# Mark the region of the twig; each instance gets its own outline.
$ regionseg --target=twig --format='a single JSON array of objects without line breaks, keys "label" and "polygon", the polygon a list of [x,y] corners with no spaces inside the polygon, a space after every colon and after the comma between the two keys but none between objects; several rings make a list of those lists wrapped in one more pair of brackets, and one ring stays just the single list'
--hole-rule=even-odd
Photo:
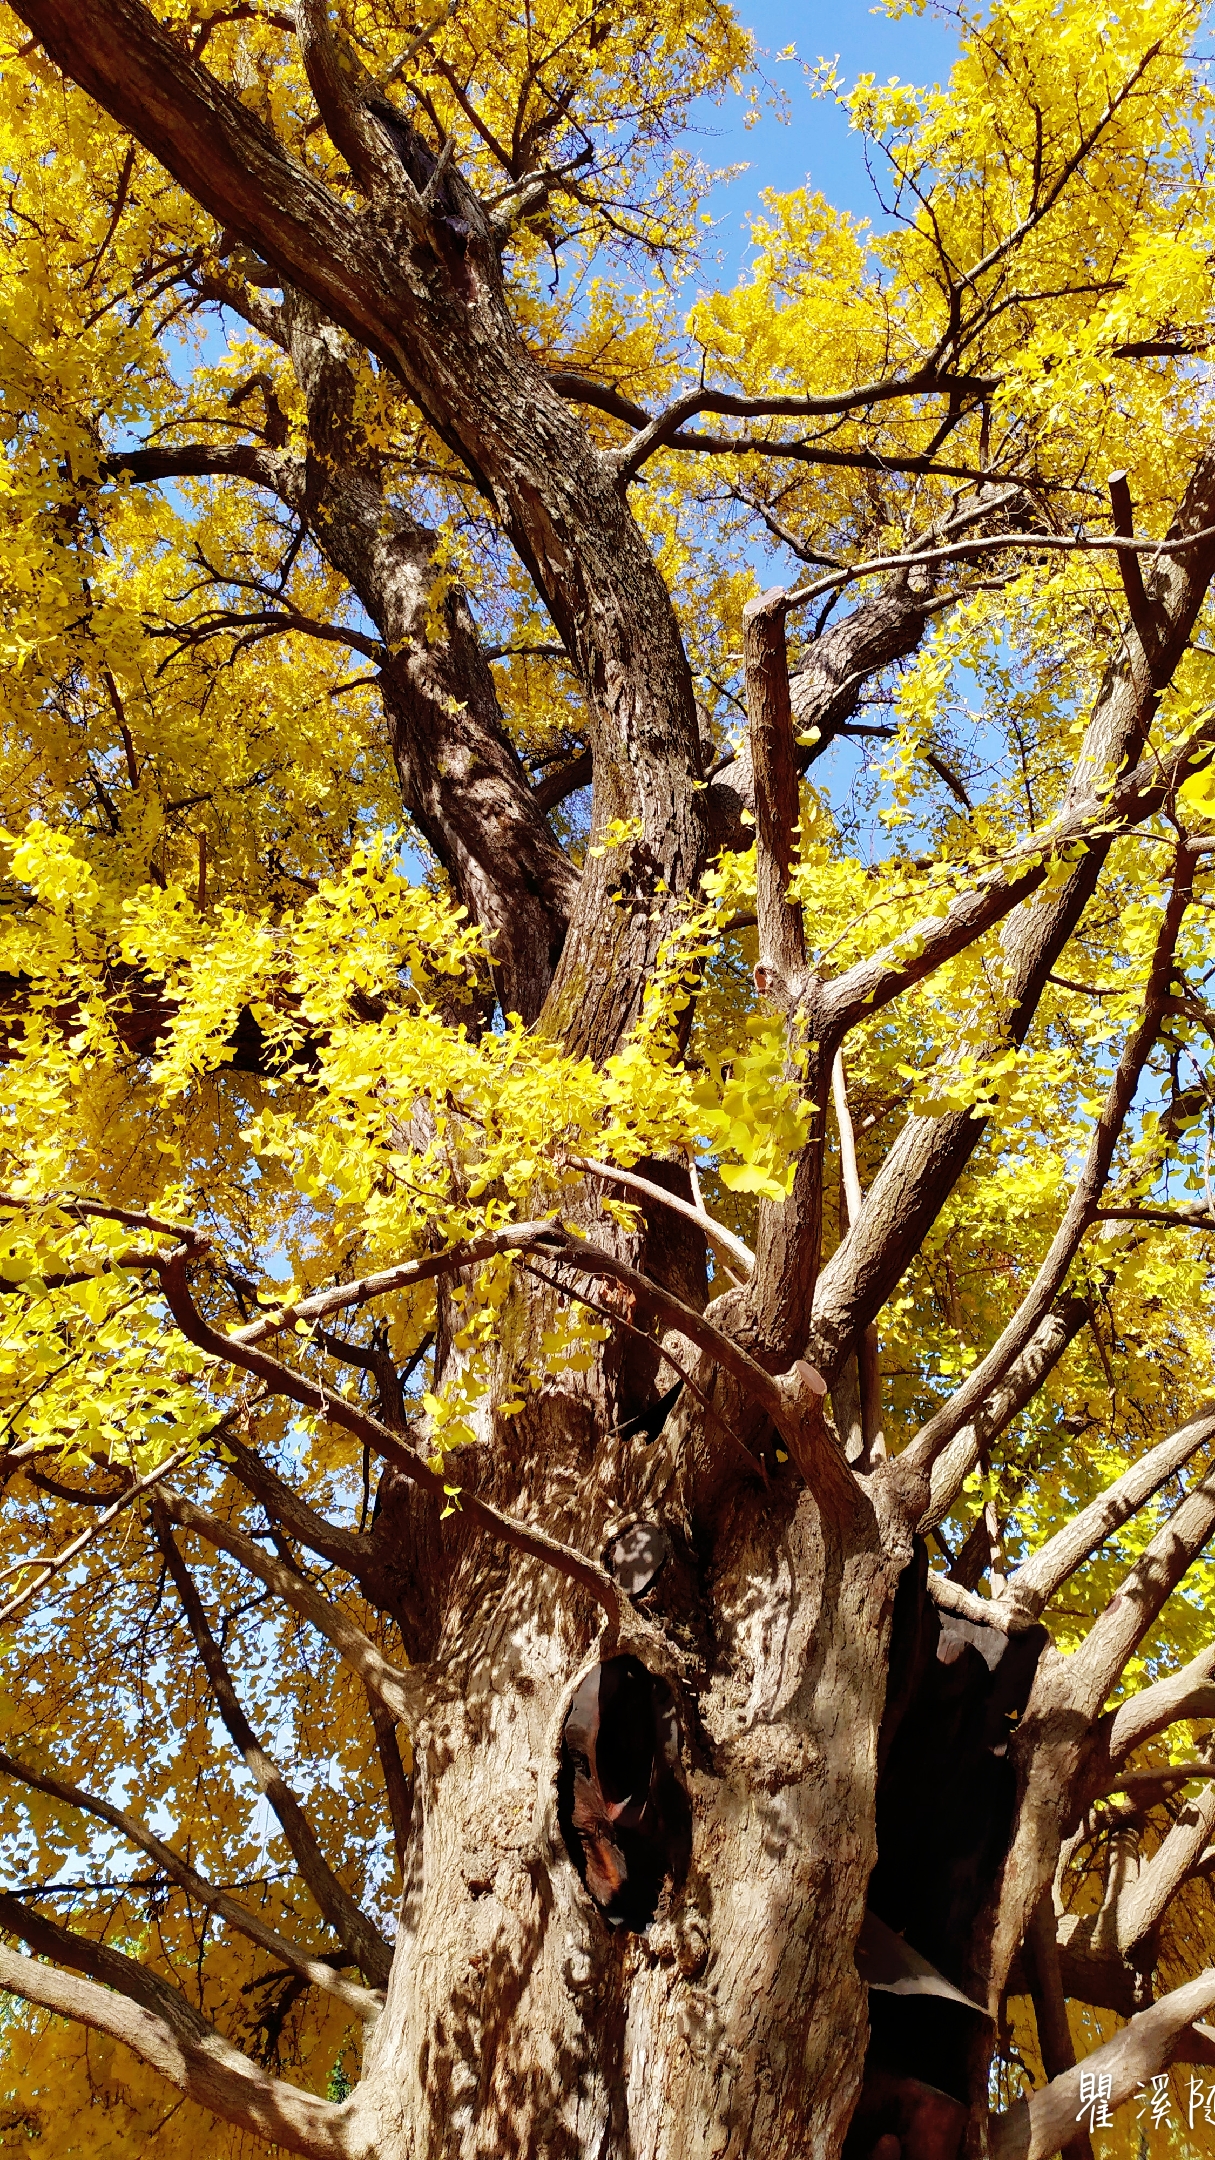
[{"label": "twig", "polygon": [[23,1566],[41,1567],[43,1571],[37,1580],[18,1593],[0,1611],[0,1623],[11,1618],[65,1566],[80,1552],[94,1542],[122,1510],[183,1463],[189,1454],[189,1447],[184,1447],[177,1450],[155,1470],[129,1488],[118,1500],[58,1554],[38,1560],[14,1563],[1,1570],[0,1574],[10,1573]]},{"label": "twig", "polygon": [[1215,539],[1215,526],[1171,541],[1156,541],[1128,536],[1059,535],[1048,532],[1022,532],[987,536],[892,556],[875,558],[786,593],[781,604],[786,612],[862,578],[901,569],[923,567],[1012,547],[1028,551],[1043,550],[1062,552],[1112,551],[1122,554],[1161,556],[1178,553]]},{"label": "twig", "polygon": [[571,1166],[593,1176],[616,1183],[668,1208],[696,1225],[711,1243],[721,1247],[725,1255],[749,1274],[754,1270],[755,1256],[743,1241],[708,1215],[703,1206],[687,1201],[634,1172],[594,1160],[571,1155],[566,1158]]}]

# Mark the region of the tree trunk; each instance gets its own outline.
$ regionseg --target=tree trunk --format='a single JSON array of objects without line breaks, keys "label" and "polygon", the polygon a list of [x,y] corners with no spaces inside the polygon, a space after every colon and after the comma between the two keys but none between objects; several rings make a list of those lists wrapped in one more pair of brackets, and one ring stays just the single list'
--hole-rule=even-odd
[{"label": "tree trunk", "polygon": [[[687,1391],[654,1441],[637,1422],[672,1379],[657,1347],[634,1335],[608,1341],[594,1370],[553,1384],[458,1461],[470,1487],[589,1553],[606,1553],[622,1530],[642,1522],[662,1531],[656,1575],[618,1573],[636,1588],[615,1642],[588,1597],[447,1519],[402,1480],[385,1483],[379,1521],[406,1583],[434,1580],[433,1554],[442,1547],[444,1596],[415,1647],[450,1686],[449,1702],[415,1735],[416,1785],[397,1946],[386,2009],[370,2041],[357,2101],[369,2148],[384,2160],[526,2154],[532,2160],[741,2160],[745,2154],[838,2154],[860,2088],[867,2036],[865,1997],[853,1957],[875,1855],[875,1786],[894,1588],[911,1543],[893,1520],[883,1536],[875,1507],[859,1506],[843,1527],[827,1523],[799,1477],[718,1385],[716,1406],[740,1437],[731,1441]],[[621,1835],[637,1898],[611,1900],[569,1817],[570,1706],[600,1662],[624,1654],[669,1685],[679,1722],[677,1792],[652,1838],[653,1878]],[[670,1216],[645,1238],[645,1267],[696,1305],[704,1302],[703,1259]],[[552,1296],[534,1285],[503,1332],[515,1351],[553,1321]],[[597,1773],[606,1796],[626,1731],[603,1715]],[[639,1239],[617,1238],[620,1255],[637,1263]],[[743,1435],[764,1447],[765,1462],[743,1453]]]},{"label": "tree trunk", "polygon": [[[467,1553],[442,1628],[465,1699],[418,1738],[417,1791],[398,1942],[386,2010],[369,2048],[360,2103],[374,2129],[369,2148],[383,2156],[526,2154],[546,2160],[683,2160],[683,2156],[837,2153],[859,2089],[867,2034],[864,1995],[852,1958],[873,1860],[876,1742],[884,1695],[892,1574],[874,1533],[854,1551],[827,1550],[813,1502],[790,1489],[767,1521],[740,1495],[705,1585],[713,1633],[681,1694],[682,1762],[693,1822],[687,1878],[665,1882],[656,1920],[645,1932],[609,1924],[566,1852],[557,1802],[563,1727],[577,1683],[603,1649],[589,1611],[565,1607],[539,1572]],[[670,1530],[677,1551],[666,1567],[674,1603],[690,1579],[668,1479],[651,1471],[634,1457],[597,1481],[604,1500],[623,1489]],[[592,1436],[584,1406],[552,1402],[529,1436],[539,1456]],[[546,1520],[560,1519],[563,1479],[548,1473]],[[618,1517],[605,1507],[598,1529],[609,1533]]]}]

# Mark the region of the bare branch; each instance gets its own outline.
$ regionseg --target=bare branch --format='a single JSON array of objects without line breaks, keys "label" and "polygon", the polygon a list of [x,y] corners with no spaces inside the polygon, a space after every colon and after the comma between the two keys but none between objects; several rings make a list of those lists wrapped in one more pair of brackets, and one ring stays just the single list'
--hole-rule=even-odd
[{"label": "bare branch", "polygon": [[952,397],[964,392],[976,396],[993,393],[999,386],[999,379],[964,375],[944,377],[929,362],[905,378],[888,378],[826,397],[794,396],[753,397],[703,388],[688,391],[658,416],[648,420],[637,436],[617,454],[617,471],[622,482],[633,478],[652,454],[667,444],[680,440],[684,422],[703,412],[736,417],[833,417],[911,396],[938,395]]},{"label": "bare branch", "polygon": [[1049,530],[1021,530],[913,549],[897,555],[873,558],[855,566],[842,568],[804,587],[780,593],[785,610],[811,603],[862,579],[908,569],[933,567],[950,561],[973,560],[984,555],[1014,548],[1032,553],[1093,553],[1110,552],[1137,565],[1140,554],[1154,558],[1179,553],[1215,540],[1215,526],[1171,540],[1136,539],[1132,536],[1078,534],[1065,536]]},{"label": "bare branch", "polygon": [[270,1335],[292,1329],[300,1322],[311,1324],[339,1311],[357,1309],[376,1299],[427,1280],[457,1272],[515,1247],[522,1248],[560,1235],[546,1219],[512,1225],[441,1253],[402,1263],[398,1267],[343,1285],[337,1285],[287,1305],[270,1309],[256,1321],[224,1338],[233,1347],[245,1348],[260,1343]]},{"label": "bare branch", "polygon": [[1190,1228],[1209,1231],[1215,1230],[1215,1216],[1209,1207],[1200,1205],[1173,1209],[1137,1205],[1133,1206],[1104,1208],[1096,1210],[1095,1221],[1144,1221],[1165,1226]]},{"label": "bare branch", "polygon": [[107,1823],[129,1842],[148,1854],[165,1877],[177,1883],[201,1910],[214,1913],[240,1934],[312,1985],[331,1994],[365,2022],[375,2021],[383,2002],[379,1995],[345,1978],[325,1959],[312,1956],[278,1933],[224,1890],[209,1882],[127,1810],[0,1752],[0,1771],[22,1784]]},{"label": "bare branch", "polygon": [[254,2136],[311,2160],[353,2160],[358,2148],[351,2135],[351,2101],[337,2106],[271,2077],[201,2020],[188,2032],[106,1984],[64,1973],[38,1958],[23,1956],[0,1944],[0,1988],[28,2002],[116,2039],[204,2109]]},{"label": "bare branch", "polygon": [[1215,1412],[1204,1413],[1148,1451],[1101,1494],[1052,1537],[1010,1577],[1001,1600],[1014,1605],[1029,1618],[1036,1620],[1061,1584],[1199,1450],[1215,1438]]},{"label": "bare branch", "polygon": [[[862,1466],[868,1468],[873,1461],[886,1459],[885,1439],[880,1429],[880,1370],[877,1328],[872,1322],[865,1330],[856,1354]],[[831,1079],[848,1226],[859,1220],[864,1205],[857,1161],[854,1128],[848,1099],[846,1074],[842,1050],[837,1050],[832,1064]]]},{"label": "bare branch", "polygon": [[748,1276],[754,1268],[754,1255],[744,1241],[712,1218],[701,1208],[632,1171],[621,1169],[617,1166],[571,1155],[567,1159],[571,1166],[628,1190],[653,1203],[664,1206],[694,1224],[714,1247],[719,1249],[730,1265],[741,1269]]},{"label": "bare branch", "polygon": [[938,1609],[1005,1634],[1018,1632],[1021,1624],[1019,1616],[1000,1607],[995,1600],[985,1599],[950,1577],[930,1568],[927,1575],[926,1586],[928,1594]]},{"label": "bare branch", "polygon": [[[226,1727],[251,1776],[277,1816],[304,1883],[346,1952],[378,1987],[387,1986],[393,1953],[328,1863],[301,1804],[276,1763],[259,1742],[237,1696],[231,1674],[210,1626],[198,1591],[167,1524],[170,1504],[155,1503],[153,1513],[158,1543],[168,1565],[194,1641]],[[274,1564],[280,1578],[292,1578],[292,1571],[279,1562]],[[318,1604],[326,1603],[308,1586],[308,1596]]]},{"label": "bare branch", "polygon": [[99,463],[99,474],[105,480],[150,484],[186,477],[239,477],[267,489],[293,508],[302,504],[306,472],[304,461],[276,450],[246,443],[224,445],[197,444],[163,448],[147,446],[112,453]]},{"label": "bare branch", "polygon": [[[1137,2015],[1109,2042],[1084,2059],[1080,2069],[1096,2078],[1108,2074],[1112,2081],[1107,2103],[1114,2109],[1171,2059],[1174,2046],[1191,2023],[1215,2004],[1215,1969],[1210,1969]],[[993,2160],[1049,2160],[1074,2134],[1079,2110],[1079,2069],[1065,2072],[1003,2116],[990,2118],[989,2149]]]}]

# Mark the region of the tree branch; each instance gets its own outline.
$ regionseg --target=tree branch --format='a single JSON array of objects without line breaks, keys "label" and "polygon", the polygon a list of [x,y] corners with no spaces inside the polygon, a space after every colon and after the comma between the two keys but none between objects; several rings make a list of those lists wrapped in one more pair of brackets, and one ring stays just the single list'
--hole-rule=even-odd
[{"label": "tree branch", "polygon": [[127,1810],[0,1752],[0,1772],[29,1787],[105,1822],[138,1849],[147,1853],[164,1876],[178,1884],[199,1908],[213,1914],[308,1983],[329,1993],[365,2023],[373,2022],[383,2005],[381,1996],[345,1978],[330,1962],[301,1950],[225,1891],[209,1882]]},{"label": "tree branch", "polygon": [[1137,1878],[1123,1888],[1115,1909],[1118,1946],[1127,1956],[1157,1924],[1178,1889],[1200,1861],[1215,1828],[1215,1786],[1208,1786],[1197,1798],[1189,1801]]},{"label": "tree branch", "polygon": [[1145,588],[1137,552],[1127,544],[1133,539],[1133,515],[1127,472],[1120,471],[1110,475],[1108,483],[1115,534],[1123,543],[1118,554],[1118,566],[1133,625],[1149,669],[1155,674],[1160,643],[1159,625]]},{"label": "tree branch", "polygon": [[1091,1503],[1063,1527],[1011,1575],[999,1601],[1015,1606],[1029,1619],[1037,1619],[1060,1585],[1201,1448],[1215,1438],[1215,1411],[1208,1411],[1150,1449]]},{"label": "tree branch", "polygon": [[829,396],[788,396],[754,397],[700,387],[679,397],[662,413],[647,421],[632,441],[617,453],[617,469],[622,482],[631,479],[657,450],[679,439],[684,422],[703,412],[732,417],[826,417],[839,416],[903,398],[937,394],[953,398],[960,394],[991,395],[999,388],[1001,379],[962,375],[945,378],[928,362],[905,377],[891,377]]},{"label": "tree branch", "polygon": [[744,666],[749,733],[755,788],[759,968],[793,991],[805,968],[805,943],[800,905],[789,898],[799,812],[798,775],[794,756],[791,705],[783,613],[778,590],[748,602],[743,612]]},{"label": "tree branch", "polygon": [[[443,1473],[433,1470],[417,1451],[366,1411],[343,1396],[305,1378],[253,1346],[211,1328],[194,1307],[185,1273],[186,1252],[182,1250],[159,1263],[161,1279],[170,1308],[185,1336],[223,1362],[254,1372],[273,1393],[281,1395],[343,1427],[397,1467],[409,1480],[445,1504],[451,1498]],[[623,1610],[617,1588],[608,1572],[558,1541],[513,1520],[473,1494],[458,1495],[463,1516],[516,1550],[548,1565],[589,1592],[616,1626]],[[408,1675],[395,1674],[388,1684],[397,1693],[398,1714],[409,1719],[415,1707],[407,1691]],[[434,1272],[444,1272],[453,1264],[446,1255]],[[380,1691],[391,1709],[397,1706],[384,1686]]]},{"label": "tree branch", "polygon": [[966,1480],[991,1444],[1035,1395],[1047,1373],[1052,1370],[1088,1319],[1090,1308],[1086,1298],[1070,1292],[1056,1300],[1017,1359],[983,1401],[971,1422],[961,1428],[931,1466],[931,1500],[918,1526],[924,1536],[948,1516]]},{"label": "tree branch", "polygon": [[281,1523],[286,1532],[298,1543],[341,1568],[357,1582],[367,1600],[386,1612],[394,1612],[395,1601],[390,1583],[378,1562],[373,1538],[336,1525],[307,1504],[298,1493],[272,1469],[256,1451],[248,1448],[230,1430],[225,1436],[224,1466],[262,1505],[270,1518]]},{"label": "tree branch", "polygon": [[1065,1696],[1071,1709],[1094,1719],[1136,1647],[1215,1530],[1215,1474],[1213,1470],[1187,1495],[1124,1578],[1119,1589],[1066,1665]]},{"label": "tree branch", "polygon": [[1079,2069],[1069,2070],[1003,2116],[990,2118],[990,2160],[1049,2160],[1071,2137],[1077,2124],[1080,2069],[1095,2078],[1108,2074],[1112,2080],[1108,2104],[1115,2109],[1172,2058],[1172,2050],[1187,2028],[1215,2003],[1215,1969],[1210,1969],[1137,2015],[1106,2044],[1084,2059]]},{"label": "tree branch", "polygon": [[755,1264],[754,1255],[744,1241],[713,1219],[701,1208],[632,1171],[572,1155],[567,1158],[572,1167],[633,1192],[652,1203],[664,1206],[699,1228],[708,1242],[720,1251],[730,1265],[749,1275]]},{"label": "tree branch", "polygon": [[[371,1639],[336,1605],[323,1597],[303,1575],[266,1553],[241,1531],[211,1515],[180,1494],[164,1494],[159,1505],[166,1517],[230,1556],[322,1635],[370,1690],[374,1691],[395,1717],[413,1725],[435,1702],[437,1689],[434,1677],[427,1678],[418,1667],[402,1671],[386,1660]],[[267,1757],[268,1775],[275,1772]],[[186,1575],[178,1554],[178,1568]]]},{"label": "tree branch", "polygon": [[368,1689],[367,1700],[376,1740],[391,1824],[398,1868],[404,1872],[404,1856],[412,1825],[413,1777],[405,1771],[401,1758],[396,1719],[374,1692]]},{"label": "tree branch", "polygon": [[[1048,2081],[1073,2070],[1076,2061],[1060,1968],[1052,1891],[1048,1889],[1040,1900],[1031,1921],[1024,1948],[1041,2054]],[[1062,2160],[1093,2160],[1090,2136],[1082,2131],[1072,2136],[1062,2148]]]},{"label": "tree branch", "polygon": [[97,1540],[123,1510],[180,1466],[190,1451],[184,1448],[174,1452],[158,1468],[132,1484],[73,1540],[58,1553],[42,1562],[35,1560],[25,1564],[40,1570],[36,1580],[20,1591],[0,1609],[0,1623],[13,1616],[80,1552]]},{"label": "tree branch", "polygon": [[[1100,816],[1112,780],[1118,798],[1124,775],[1146,742],[1158,695],[1135,640],[1113,653],[1094,701],[1067,792],[1064,815],[1078,813],[1091,822],[1085,847],[1071,857],[1072,867],[1056,894],[1011,911],[1000,935],[1001,986],[1008,1021],[993,1031],[993,1048],[1025,1041],[1048,978],[1093,896],[1116,829]],[[823,1269],[816,1292],[810,1353],[830,1379],[895,1287],[984,1132],[985,1120],[967,1109],[932,1118],[909,1117],[868,1190],[862,1220]],[[1174,667],[1184,652],[1215,573],[1215,547],[1208,543],[1154,565],[1149,582],[1167,625],[1167,658]],[[1170,539],[1208,530],[1215,521],[1215,456],[1198,459],[1168,533]],[[1168,803],[1181,772],[1171,769],[1154,808]],[[1149,786],[1162,767],[1144,763],[1133,786]]]},{"label": "tree branch", "polygon": [[1144,1014],[1125,1045],[1097,1121],[1084,1165],[1063,1218],[1031,1288],[1002,1335],[947,1404],[921,1430],[899,1460],[904,1477],[930,1471],[932,1463],[1025,1348],[1062,1285],[1083,1236],[1090,1225],[1112,1161],[1114,1147],[1130,1109],[1144,1067],[1157,1038],[1171,979],[1176,943],[1191,896],[1194,856],[1181,846],[1177,852],[1174,880],[1154,949],[1145,995]]},{"label": "tree branch", "polygon": [[[274,1810],[301,1875],[318,1908],[351,1958],[378,1987],[387,1987],[393,1953],[329,1865],[302,1806],[276,1764],[258,1740],[238,1698],[229,1668],[211,1629],[199,1593],[168,1526],[170,1502],[152,1505],[157,1540],[173,1579],[191,1633],[225,1725],[257,1787]],[[263,1577],[281,1595],[280,1581],[293,1573],[278,1561],[274,1564],[280,1582]],[[308,1597],[317,1605],[326,1603],[308,1586]]]},{"label": "tree branch", "polygon": [[1111,1768],[1120,1765],[1143,1743],[1182,1717],[1215,1718],[1215,1644],[1176,1672],[1146,1687],[1100,1720],[1095,1737],[1100,1741],[1104,1761]]},{"label": "tree branch", "polygon": [[352,2135],[351,2102],[337,2106],[273,2078],[202,2021],[173,2021],[161,2010],[148,2009],[111,1985],[71,1976],[43,1962],[42,1935],[37,1958],[23,1956],[0,1944],[0,1988],[24,2000],[117,2040],[202,2108],[253,2136],[311,2160],[357,2160],[359,2145]]},{"label": "tree branch", "polygon": [[378,93],[376,84],[346,41],[335,31],[327,0],[295,0],[296,28],[307,78],[327,133],[367,195],[398,194],[405,174],[382,129],[376,127],[366,107]]}]

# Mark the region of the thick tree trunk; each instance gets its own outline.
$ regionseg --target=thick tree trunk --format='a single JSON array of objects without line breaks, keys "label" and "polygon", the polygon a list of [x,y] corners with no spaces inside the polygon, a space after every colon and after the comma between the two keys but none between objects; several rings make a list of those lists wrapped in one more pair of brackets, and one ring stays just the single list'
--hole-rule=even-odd
[{"label": "thick tree trunk", "polygon": [[[678,2160],[686,2156],[835,2155],[858,2093],[868,2027],[853,1955],[873,1860],[876,1741],[884,1694],[892,1573],[875,1535],[855,1553],[827,1552],[815,1509],[804,1492],[779,1507],[771,1524],[741,1498],[711,1581],[715,1638],[681,1703],[684,1769],[692,1813],[691,1861],[683,1884],[667,1883],[656,1920],[644,1933],[610,1926],[566,1853],[557,1808],[562,1729],[577,1682],[602,1648],[588,1612],[571,1613],[536,1574],[469,1554],[444,1629],[468,1692],[420,1741],[415,1809],[396,1955],[386,2009],[369,2048],[360,2098],[382,2160],[526,2154],[534,2160]],[[662,1493],[646,1492],[647,1511],[660,1515]]]},{"label": "thick tree trunk", "polygon": [[[402,1583],[444,1582],[413,1643],[452,1692],[416,1740],[417,1774],[398,1941],[386,2008],[369,2044],[357,2103],[379,2160],[468,2160],[517,2154],[536,2160],[734,2160],[778,2152],[792,2160],[838,2154],[859,2092],[867,2038],[865,1995],[853,1958],[875,1856],[875,1790],[894,1589],[911,1541],[864,1502],[842,1527],[827,1523],[792,1465],[747,1457],[757,1423],[717,1400],[740,1437],[732,1442],[687,1391],[655,1441],[633,1423],[668,1387],[671,1369],[637,1336],[609,1341],[594,1372],[564,1378],[460,1460],[469,1486],[594,1555],[637,1522],[659,1528],[670,1556],[633,1598],[615,1642],[588,1597],[438,1516],[403,1480],[385,1485],[378,1534],[395,1545]],[[651,1924],[616,1924],[570,1821],[566,1719],[588,1673],[623,1651],[671,1686],[679,1721],[679,1806],[690,1811],[690,1851],[667,1816],[662,1882]],[[697,1305],[704,1301],[703,1256],[671,1217],[650,1230],[644,1263]],[[517,1349],[552,1321],[552,1304],[534,1287],[503,1334]],[[597,1771],[608,1796],[612,1769],[602,1737]],[[637,1240],[619,1240],[621,1255],[637,1260]]]}]

